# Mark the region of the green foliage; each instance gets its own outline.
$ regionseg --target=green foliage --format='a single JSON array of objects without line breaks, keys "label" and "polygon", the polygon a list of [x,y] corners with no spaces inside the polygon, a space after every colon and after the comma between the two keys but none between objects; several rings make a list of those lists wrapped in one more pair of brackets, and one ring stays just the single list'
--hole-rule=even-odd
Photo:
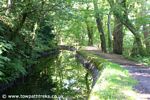
[{"label": "green foliage", "polygon": [[134,40],[134,36],[129,32],[124,35],[123,44],[124,52],[123,50],[123,55],[126,56],[130,56],[132,51]]},{"label": "green foliage", "polygon": [[142,56],[138,55],[133,57],[129,56],[125,56],[126,58],[130,60],[135,61],[144,65],[149,66],[150,64],[150,57],[148,56]]},{"label": "green foliage", "polygon": [[150,57],[137,56],[137,57],[132,58],[136,61],[145,65],[150,65]]},{"label": "green foliage", "polygon": [[[55,68],[53,66],[54,61],[57,57],[57,55],[52,55],[51,57],[38,59],[37,63],[34,65],[33,65],[31,70],[28,75],[28,77],[24,76],[25,80],[23,83],[23,84],[13,87],[10,89],[8,89],[7,93],[10,94],[38,94],[45,94],[54,95],[55,91],[54,91],[56,87],[56,82],[55,84],[52,78],[52,76],[53,76],[55,72],[54,71]],[[17,61],[13,64],[16,64],[16,62],[20,63],[22,62]],[[20,69],[19,65],[18,68]],[[39,100],[41,99],[36,99]]]},{"label": "green foliage", "polygon": [[[57,95],[72,96],[76,99],[84,99],[84,96],[88,95],[85,84],[86,84],[84,77],[87,72],[80,64],[76,63],[74,57],[71,58],[72,54],[65,51],[54,61],[55,65],[52,65],[53,61],[51,59],[47,59],[42,62],[37,60],[38,55],[37,52],[41,52],[49,50],[56,47],[58,43],[59,44],[69,45],[76,46],[86,46],[88,43],[88,35],[87,24],[93,28],[93,41],[94,45],[98,45],[100,41],[98,32],[95,20],[95,13],[99,14],[103,24],[104,33],[107,33],[107,14],[113,11],[116,16],[125,24],[123,25],[131,24],[135,25],[138,30],[136,31],[140,33],[139,36],[143,38],[143,44],[147,40],[149,40],[149,36],[144,39],[142,25],[149,25],[149,14],[144,13],[149,10],[149,6],[144,4],[144,0],[126,0],[125,7],[119,2],[120,0],[96,0],[97,1],[96,5],[98,6],[96,10],[94,10],[93,2],[94,0],[19,0],[10,0],[13,2],[9,9],[7,0],[1,0],[0,3],[0,82],[9,82],[24,75],[28,74],[28,66],[37,63],[38,67],[32,72],[36,74],[34,77],[38,79],[35,84],[29,83],[26,85],[31,85],[32,88],[36,88],[33,93],[36,93],[37,90],[40,94],[44,89],[46,89],[44,93],[47,93],[47,89],[52,85],[53,81],[58,84],[55,89]],[[101,71],[101,75],[98,81],[97,86],[104,86],[96,92],[97,97],[104,99],[113,99],[111,98],[120,99],[128,98],[120,89],[132,91],[130,88],[132,83],[130,78],[127,72],[118,65],[111,63],[104,59],[92,54],[90,54],[84,51],[79,51],[80,54],[86,58],[97,67]],[[134,39],[133,35],[127,33],[129,32],[124,28],[125,33],[124,42],[124,56],[130,56],[133,45]],[[134,59],[144,63],[149,64],[150,61],[149,57],[143,57],[139,56]],[[40,86],[36,86],[39,81],[43,84],[41,90]],[[114,17],[112,17],[111,22],[112,27],[111,32],[113,28]],[[113,7],[108,6],[109,2],[113,4],[114,3]],[[30,86],[27,86],[29,90],[25,91],[30,93]],[[88,79],[91,85],[91,75]],[[37,73],[41,76],[36,77]],[[129,28],[133,29],[134,27]]]},{"label": "green foliage", "polygon": [[147,15],[143,16],[137,17],[137,19],[135,20],[138,26],[139,25],[146,25],[150,23],[149,20],[150,22],[150,15]]},{"label": "green foliage", "polygon": [[[26,71],[24,67],[23,66],[23,62],[21,60],[14,58],[8,65],[8,69],[10,65],[10,68],[12,68],[12,72],[15,73],[15,72],[19,74],[24,75],[26,74]],[[19,75],[18,76],[19,78]]]},{"label": "green foliage", "polygon": [[13,50],[13,43],[5,40],[3,37],[0,37],[0,54],[2,54],[4,52],[8,52],[8,50]]},{"label": "green foliage", "polygon": [[[45,50],[52,48],[57,44],[55,40],[54,41],[55,36],[52,32],[53,28],[51,16],[52,16],[50,13],[46,15],[45,11],[49,11],[48,7],[53,6],[55,6],[46,1],[44,2],[30,1],[23,0],[19,2],[17,1],[13,1],[12,6],[14,7],[10,8],[9,13],[6,13],[5,5],[7,5],[7,2],[1,2],[3,6],[0,7],[1,8],[3,9],[1,13],[0,14],[0,71],[2,78],[1,76],[1,81],[4,80],[7,82],[15,79],[27,74],[26,69],[30,65],[36,62],[34,62],[34,61],[37,56],[37,52],[41,52]],[[54,2],[55,5],[59,2]]]},{"label": "green foliage", "polygon": [[130,60],[131,60],[141,63],[145,65],[150,65],[150,58],[147,56],[143,56],[137,55],[133,57],[132,55],[131,57],[131,53],[133,46],[134,39],[133,36],[129,33],[127,34],[125,34],[124,39],[124,49],[123,56]]},{"label": "green foliage", "polygon": [[15,45],[11,42],[7,41],[2,37],[0,35],[0,81],[6,80],[4,79],[3,79],[6,74],[4,72],[4,68],[6,63],[10,62],[11,59],[7,56],[3,54],[5,53],[7,53],[11,50],[13,50],[13,45]]},{"label": "green foliage", "polygon": [[15,80],[15,79],[20,77],[21,76],[25,75],[27,73],[24,67],[23,66],[23,62],[20,60],[15,58],[13,59],[9,62],[6,64],[5,63],[5,68],[3,68],[3,71],[5,75],[5,77],[3,77],[5,81],[1,81],[4,82],[8,82],[6,83],[13,81],[11,80]]}]

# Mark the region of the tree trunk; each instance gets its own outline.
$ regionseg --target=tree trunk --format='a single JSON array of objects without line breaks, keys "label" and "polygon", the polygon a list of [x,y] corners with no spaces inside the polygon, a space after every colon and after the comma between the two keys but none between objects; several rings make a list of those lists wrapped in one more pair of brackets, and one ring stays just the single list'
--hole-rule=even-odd
[{"label": "tree trunk", "polygon": [[112,39],[111,26],[111,22],[110,24],[111,20],[111,13],[109,11],[108,18],[107,26],[108,28],[108,44],[109,52],[113,51],[112,50]]},{"label": "tree trunk", "polygon": [[[150,54],[150,23],[143,23],[143,29],[144,39],[144,43],[146,47],[146,51],[149,56]],[[146,6],[144,6],[141,7],[141,11],[140,16],[144,16],[142,15],[147,16],[148,16],[149,13],[147,13],[150,9],[150,8],[147,8],[146,4],[147,6],[148,2],[148,0],[145,0],[142,4]]]},{"label": "tree trunk", "polygon": [[91,46],[93,45],[93,27],[88,24],[88,22],[86,22],[87,27],[88,39],[88,45]]},{"label": "tree trunk", "polygon": [[7,9],[5,13],[5,15],[8,15],[9,14],[12,7],[12,0],[7,0]]},{"label": "tree trunk", "polygon": [[[108,0],[109,3],[112,9],[113,7],[113,9],[116,8],[116,9],[115,11],[114,9],[113,12],[114,14],[117,19],[130,30],[133,34],[135,38],[136,43],[135,44],[137,48],[137,53],[141,55],[144,55],[145,54],[144,51],[142,44],[141,38],[137,30],[130,21],[128,17],[128,15],[126,6],[125,2],[126,4],[126,0],[122,0],[121,2],[117,2],[115,3],[114,0]],[[120,10],[117,10],[118,9],[116,7],[118,6],[119,5],[120,5],[121,5],[122,9],[120,7]],[[117,4],[119,4],[117,5],[116,4]]]},{"label": "tree trunk", "polygon": [[[136,47],[137,51],[136,49],[136,53],[132,52],[132,54],[133,56],[138,54],[143,55],[145,55],[144,49],[143,49],[141,37],[137,31],[137,29],[135,29],[135,28],[129,20],[125,23],[124,24],[133,34],[135,38],[134,46]],[[133,46],[133,50],[132,50],[133,52],[135,48]]]},{"label": "tree trunk", "polygon": [[113,46],[113,53],[120,54],[122,54],[123,50],[123,26],[121,22],[117,19],[115,17],[115,24],[113,34],[113,41],[114,39]]},{"label": "tree trunk", "polygon": [[150,24],[149,26],[143,25],[143,30],[145,41],[146,42],[144,42],[146,46],[146,50],[149,55],[150,53],[150,29],[149,31]]},{"label": "tree trunk", "polygon": [[93,0],[94,7],[95,13],[95,17],[97,26],[100,36],[101,44],[101,48],[103,52],[107,52],[106,47],[106,43],[105,36],[104,32],[103,27],[102,19],[101,19],[98,11],[97,0]]},{"label": "tree trunk", "polygon": [[96,18],[97,25],[99,33],[101,32],[100,37],[101,43],[101,47],[103,52],[107,52],[106,48],[106,44],[105,35],[102,27],[102,23],[100,19],[101,18]]},{"label": "tree trunk", "polygon": [[15,27],[14,26],[14,30],[11,36],[11,40],[15,40],[17,36],[21,35],[19,33],[19,32],[22,28],[25,22],[27,17],[27,13],[22,13],[22,14],[19,21],[17,23]]}]

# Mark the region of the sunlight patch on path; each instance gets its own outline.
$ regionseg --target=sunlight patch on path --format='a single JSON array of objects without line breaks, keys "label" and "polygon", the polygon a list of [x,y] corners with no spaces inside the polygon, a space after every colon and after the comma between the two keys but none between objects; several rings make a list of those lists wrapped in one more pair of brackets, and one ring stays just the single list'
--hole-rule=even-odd
[{"label": "sunlight patch on path", "polygon": [[150,100],[150,68],[141,67],[135,66],[124,65],[123,67],[129,70],[130,74],[138,81],[138,84],[134,87],[135,89],[138,93],[138,95],[137,100]]},{"label": "sunlight patch on path", "polygon": [[150,100],[150,94],[138,94],[139,97],[135,100]]},{"label": "sunlight patch on path", "polygon": [[86,50],[94,54],[102,57],[109,60],[109,61],[117,63],[121,65],[123,66],[121,67],[123,67],[129,71],[130,75],[132,75],[135,79],[136,80],[138,81],[138,84],[134,87],[135,91],[139,92],[138,93],[138,98],[137,96],[136,100],[150,100],[150,67],[146,67],[142,64],[128,60],[123,57],[124,56],[114,54],[110,54],[102,53],[98,48],[94,47],[86,47],[88,48],[83,48]]},{"label": "sunlight patch on path", "polygon": [[92,46],[88,46],[84,47],[81,47],[81,51],[82,49],[85,50],[99,50],[99,48]]}]

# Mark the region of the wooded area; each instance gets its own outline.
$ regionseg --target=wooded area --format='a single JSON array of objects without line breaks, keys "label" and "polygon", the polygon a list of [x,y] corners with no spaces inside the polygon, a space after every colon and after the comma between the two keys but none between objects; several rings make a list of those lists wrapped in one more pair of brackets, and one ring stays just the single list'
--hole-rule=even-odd
[{"label": "wooded area", "polygon": [[[91,95],[97,80],[102,80],[98,78],[102,75],[102,70],[105,65],[112,66],[119,66],[89,54],[82,50],[87,47],[97,47],[102,53],[117,54],[123,56],[128,59],[141,63],[148,66],[150,65],[150,0],[1,0],[0,3],[0,89],[0,93],[5,94],[15,91],[15,94],[23,93],[26,94],[40,94],[62,95],[65,97],[73,98],[76,100],[81,99],[86,99],[93,100]],[[120,95],[114,96],[116,94],[107,95],[107,92],[113,92],[109,90],[105,93],[100,95],[99,99],[94,100],[100,100],[114,99],[125,98]],[[83,55],[83,59],[73,57],[77,54]],[[91,69],[83,66],[93,66],[97,69]],[[84,60],[86,57],[90,64],[85,64]],[[32,84],[32,78],[36,80],[37,84]],[[26,90],[34,87],[34,91]],[[25,93],[19,88],[26,89]],[[80,64],[76,59],[81,60]],[[129,79],[129,84],[133,80]],[[120,73],[122,69],[117,72]],[[29,85],[32,87],[25,87]],[[101,66],[97,68],[96,66]],[[97,70],[100,72],[95,72]],[[39,85],[43,83],[43,85]]]}]

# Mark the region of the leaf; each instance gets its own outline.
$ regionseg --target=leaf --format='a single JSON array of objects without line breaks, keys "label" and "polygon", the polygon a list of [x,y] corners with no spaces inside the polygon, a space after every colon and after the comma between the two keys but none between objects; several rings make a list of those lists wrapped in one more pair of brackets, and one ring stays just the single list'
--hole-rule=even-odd
[{"label": "leaf", "polygon": [[1,56],[0,54],[0,60],[7,61],[7,62],[11,60],[7,57]]},{"label": "leaf", "polygon": [[1,70],[0,72],[0,76],[5,76],[5,75]]},{"label": "leaf", "polygon": [[12,66],[16,72],[18,72],[23,75],[25,75],[27,73],[24,67],[23,66],[23,62],[22,61],[18,59],[14,59],[14,62],[9,65],[13,65]]}]

